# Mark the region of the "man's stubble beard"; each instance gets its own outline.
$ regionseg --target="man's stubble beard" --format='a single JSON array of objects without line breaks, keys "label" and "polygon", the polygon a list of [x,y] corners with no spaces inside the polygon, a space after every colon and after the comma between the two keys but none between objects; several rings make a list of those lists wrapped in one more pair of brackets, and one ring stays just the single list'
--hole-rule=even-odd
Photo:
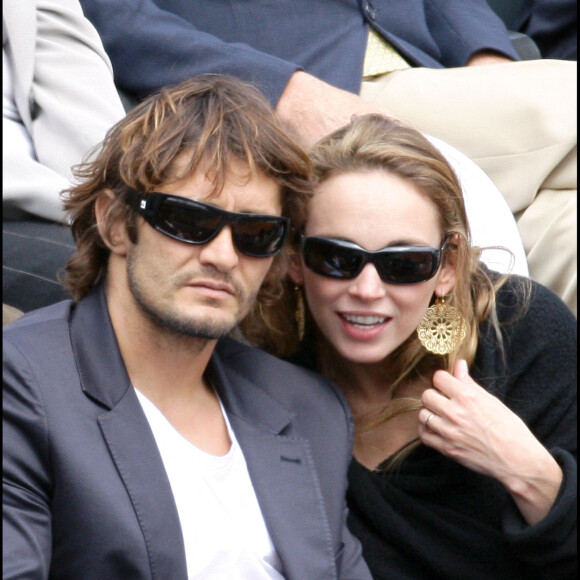
[{"label": "man's stubble beard", "polygon": [[[256,299],[257,292],[250,295],[235,286],[238,299],[238,311],[234,321],[229,323],[206,317],[203,320],[188,318],[174,310],[163,310],[149,300],[138,278],[135,274],[135,261],[130,254],[127,263],[127,278],[130,291],[136,305],[143,315],[160,330],[166,334],[172,335],[177,338],[193,338],[205,341],[216,340],[226,336],[234,329],[250,310]],[[211,306],[210,300],[207,304]]]}]

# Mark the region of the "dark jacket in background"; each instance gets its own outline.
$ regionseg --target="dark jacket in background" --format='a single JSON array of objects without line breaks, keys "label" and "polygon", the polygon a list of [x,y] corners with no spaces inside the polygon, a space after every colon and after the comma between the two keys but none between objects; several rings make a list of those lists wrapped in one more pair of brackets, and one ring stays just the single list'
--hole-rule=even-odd
[{"label": "dark jacket in background", "polygon": [[578,37],[577,18],[577,0],[523,0],[521,10],[515,18],[510,28],[521,32],[531,37],[537,44],[543,58],[577,60],[577,41]]},{"label": "dark jacket in background", "polygon": [[463,66],[472,54],[483,49],[492,49],[518,60],[517,55],[507,35],[505,25],[483,0],[275,0],[129,0],[112,2],[108,0],[80,0],[85,13],[97,28],[113,64],[116,82],[124,89],[143,96],[165,85],[173,84],[200,73],[228,73],[257,84],[275,106],[293,71],[302,69],[335,86],[359,94],[369,24],[375,26],[413,65],[437,68]]}]

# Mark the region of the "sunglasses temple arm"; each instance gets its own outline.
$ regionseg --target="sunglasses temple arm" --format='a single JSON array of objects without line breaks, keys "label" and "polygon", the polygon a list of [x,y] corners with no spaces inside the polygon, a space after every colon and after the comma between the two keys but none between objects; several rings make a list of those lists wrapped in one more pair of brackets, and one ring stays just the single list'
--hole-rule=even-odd
[{"label": "sunglasses temple arm", "polygon": [[129,206],[144,218],[147,222],[151,223],[155,216],[157,207],[157,203],[154,203],[155,197],[147,195],[140,194],[131,190],[127,195],[127,202]]}]

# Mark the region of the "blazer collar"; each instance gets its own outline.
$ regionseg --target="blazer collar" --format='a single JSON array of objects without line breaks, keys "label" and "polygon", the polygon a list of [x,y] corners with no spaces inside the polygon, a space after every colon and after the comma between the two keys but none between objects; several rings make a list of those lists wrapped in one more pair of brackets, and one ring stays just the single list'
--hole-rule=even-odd
[{"label": "blazer collar", "polygon": [[130,386],[130,380],[126,370],[108,312],[105,293],[103,283],[77,304],[72,314],[70,328],[72,348],[76,359],[82,388],[87,395],[109,409],[114,408],[119,402]]},{"label": "blazer collar", "polygon": [[[78,303],[72,314],[71,325],[71,340],[78,367],[82,389],[90,397],[109,409],[113,409],[123,397],[131,384],[109,316],[104,285],[101,284]],[[247,377],[246,369],[250,372],[255,360],[247,356],[247,347],[232,339],[226,338],[219,341],[211,358],[207,373],[228,412],[274,434],[280,433],[291,423],[294,413],[274,399],[251,378]]]},{"label": "blazer collar", "polygon": [[[248,377],[245,372],[245,363],[258,364],[256,357],[248,356],[247,347],[230,338],[225,338],[219,341],[208,366],[207,375],[222,400],[228,414],[235,416],[253,425],[261,430],[277,435],[281,433],[291,423],[295,413],[269,395],[266,388],[256,382],[255,376]],[[264,381],[270,383],[267,377]],[[277,380],[272,376],[272,381]]]},{"label": "blazer collar", "polygon": [[[295,413],[270,395],[265,384],[277,382],[276,368],[272,368],[269,358],[232,339],[227,338],[219,341],[210,361],[208,375],[222,400],[244,453],[253,485],[273,540],[282,559],[287,578],[337,578],[333,548],[328,531],[328,521],[320,485],[309,442],[290,432]],[[156,542],[148,547],[156,578],[185,578],[185,557],[176,508],[172,500],[170,486],[145,417],[134,394],[130,392],[130,381],[120,353],[108,312],[104,289],[102,284],[76,305],[71,318],[71,337],[83,392],[107,409],[99,418],[101,429],[125,483],[136,511],[143,515],[140,521],[145,538],[156,538]],[[293,496],[293,502],[280,500],[289,494]],[[257,373],[265,385],[255,382]]]},{"label": "blazer collar", "polygon": [[108,312],[104,289],[101,285],[75,306],[70,323],[71,341],[77,364],[82,389],[86,395],[105,408],[98,418],[102,434],[133,506],[146,544],[152,578],[162,580],[169,578],[180,580],[187,578],[185,551],[178,513],[174,502],[170,484],[152,432],[135,394],[130,387],[130,381],[120,353]]},{"label": "blazer collar", "polygon": [[[233,429],[242,448],[254,489],[269,531],[282,561],[286,577],[290,579],[317,578],[337,578],[333,547],[330,537],[328,515],[324,509],[325,501],[309,441],[291,430],[295,413],[268,394],[267,384],[277,384],[279,367],[271,364],[271,359],[231,339],[224,339],[219,342],[209,367],[208,374],[223,401]],[[256,374],[264,384],[257,382]],[[292,496],[292,502],[283,499]]]}]

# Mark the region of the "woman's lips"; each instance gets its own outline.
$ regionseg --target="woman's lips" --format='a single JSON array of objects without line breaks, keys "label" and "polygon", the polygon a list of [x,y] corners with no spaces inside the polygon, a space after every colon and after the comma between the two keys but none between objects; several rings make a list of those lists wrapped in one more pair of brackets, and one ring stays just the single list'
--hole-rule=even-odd
[{"label": "woman's lips", "polygon": [[344,332],[350,337],[356,340],[371,340],[375,338],[383,332],[392,318],[387,316],[375,314],[354,314],[338,313],[339,319]]}]

